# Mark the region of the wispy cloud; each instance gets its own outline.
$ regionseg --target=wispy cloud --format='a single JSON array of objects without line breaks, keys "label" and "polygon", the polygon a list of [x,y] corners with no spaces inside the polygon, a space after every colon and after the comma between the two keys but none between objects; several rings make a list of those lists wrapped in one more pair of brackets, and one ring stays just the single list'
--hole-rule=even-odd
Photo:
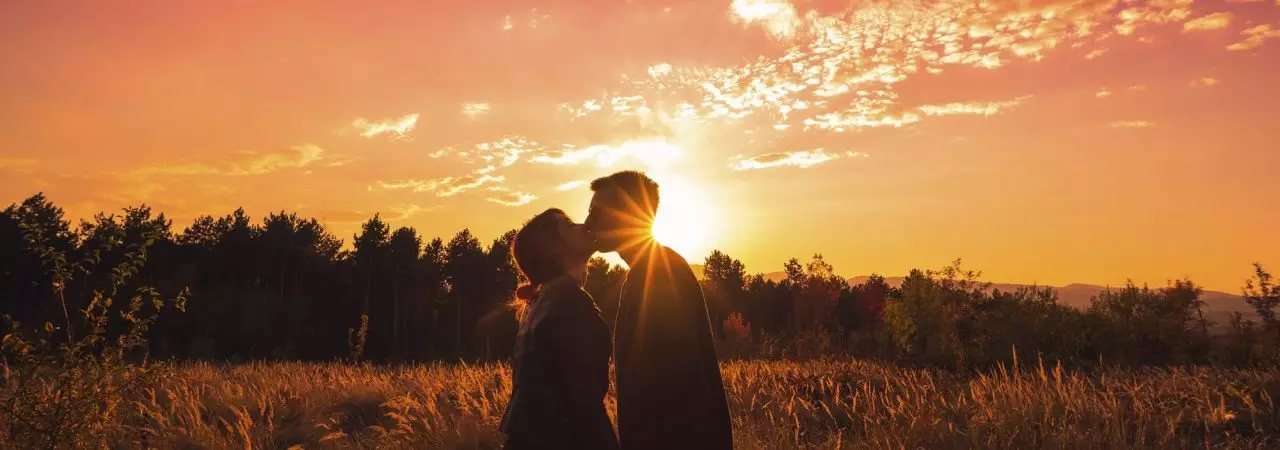
[{"label": "wispy cloud", "polygon": [[1184,33],[1199,31],[1217,30],[1226,28],[1230,23],[1233,15],[1229,12],[1218,12],[1199,17],[1185,22],[1182,29]]},{"label": "wispy cloud", "polygon": [[1140,26],[1182,22],[1190,16],[1192,0],[1164,0],[1160,1],[1127,3],[1125,8],[1120,11],[1117,17],[1121,22],[1113,27],[1118,34],[1127,36],[1133,35]]},{"label": "wispy cloud", "polygon": [[370,121],[364,118],[358,118],[352,121],[350,126],[359,131],[361,136],[368,137],[375,137],[384,134],[390,134],[396,137],[403,137],[415,127],[420,114],[414,114],[409,114],[393,119],[387,119],[380,121]]},{"label": "wispy cloud", "polygon": [[465,191],[480,187],[486,184],[505,182],[505,176],[482,175],[466,175],[458,177],[447,177],[440,180],[437,189],[437,195],[444,197],[452,196]]},{"label": "wispy cloud", "polygon": [[448,197],[486,185],[504,182],[506,177],[484,174],[471,174],[454,177],[445,177],[421,180],[378,181],[368,187],[369,190],[410,190],[414,192],[432,192],[441,197]]},{"label": "wispy cloud", "polygon": [[624,158],[633,158],[642,162],[651,167],[662,167],[683,155],[683,150],[679,147],[660,139],[658,140],[640,140],[630,141],[617,145],[594,145],[582,148],[566,145],[561,150],[548,152],[533,157],[529,160],[535,163],[557,165],[574,165],[593,160],[599,167],[609,167]]},{"label": "wispy cloud", "polygon": [[[165,190],[173,178],[226,176],[235,177],[260,176],[290,170],[299,170],[306,175],[316,166],[338,166],[354,160],[346,155],[329,155],[321,147],[311,144],[301,144],[278,151],[268,152],[243,151],[235,153],[228,157],[210,161],[180,161],[145,165],[120,173],[114,173],[107,175],[120,186],[103,195],[118,202],[153,201],[157,193]],[[206,194],[217,195],[225,190],[202,189]]]},{"label": "wispy cloud", "polygon": [[1127,121],[1114,121],[1108,124],[1111,128],[1146,128],[1155,126],[1154,122],[1143,120],[1129,120]]},{"label": "wispy cloud", "polygon": [[[1039,61],[1054,50],[1079,47],[1087,59],[1096,59],[1108,50],[1097,45],[1105,39],[1147,40],[1158,25],[1180,25],[1194,18],[1191,0],[1128,0],[1124,1],[1056,0],[1041,2],[973,2],[966,0],[876,3],[828,14],[803,2],[784,0],[731,0],[726,11],[732,21],[763,29],[782,49],[780,55],[722,67],[686,67],[663,63],[648,66],[643,73],[629,74],[619,86],[602,96],[560,105],[575,120],[610,120],[644,127],[652,121],[672,128],[705,123],[745,124],[758,132],[762,122],[780,132],[856,132],[874,128],[904,127],[935,117],[952,114],[995,115],[1007,104],[905,105],[898,86],[911,78],[958,68],[998,69],[1016,61]],[[1205,26],[1223,19],[1210,13],[1192,27]]]},{"label": "wispy cloud", "polygon": [[1105,88],[1100,90],[1095,93],[1095,97],[1102,98],[1106,98],[1111,96],[1112,92]]},{"label": "wispy cloud", "polygon": [[967,114],[989,116],[1000,113],[1003,109],[1018,105],[1023,102],[1031,96],[1024,96],[1012,100],[992,102],[971,102],[963,103],[957,102],[940,105],[924,105],[917,108],[922,112],[930,116],[937,116]]},{"label": "wispy cloud", "polygon": [[135,168],[127,172],[125,176],[131,178],[143,178],[155,175],[167,175],[184,176],[229,174],[240,175],[249,174],[241,169],[226,169],[210,164],[191,162],[177,162],[175,163],[158,163]]},{"label": "wispy cloud", "polygon": [[559,185],[556,189],[560,191],[566,191],[576,189],[583,186],[587,184],[585,181],[579,180],[573,180]]},{"label": "wispy cloud", "polygon": [[812,128],[837,132],[842,132],[864,128],[870,128],[889,127],[896,128],[920,122],[921,118],[919,114],[909,112],[898,114],[881,114],[869,115],[860,110],[855,109],[818,115],[812,118],[808,118],[803,121],[806,130]]},{"label": "wispy cloud", "polygon": [[787,166],[805,168],[825,163],[839,158],[840,154],[828,153],[823,149],[810,150],[771,153],[759,155],[744,159],[739,158],[731,164],[732,168],[739,171],[761,169]]},{"label": "wispy cloud", "polygon": [[486,114],[490,111],[491,107],[489,103],[485,102],[468,102],[462,104],[461,109],[462,114],[468,117],[473,118]]},{"label": "wispy cloud", "polygon": [[271,153],[243,153],[244,162],[232,163],[229,174],[236,175],[258,175],[273,172],[284,169],[301,168],[322,161],[328,166],[336,166],[343,165],[351,160],[346,157],[325,157],[323,149],[315,145],[305,144],[291,147],[288,151]]},{"label": "wispy cloud", "polygon": [[1238,51],[1249,50],[1263,45],[1267,40],[1280,37],[1280,30],[1274,29],[1269,24],[1263,24],[1242,30],[1241,34],[1244,36],[1244,40],[1228,45],[1226,49],[1232,51]]},{"label": "wispy cloud", "polygon": [[537,142],[518,136],[508,136],[499,140],[481,143],[474,145],[472,153],[475,157],[487,163],[500,162],[503,167],[507,167],[516,163],[524,154],[539,150],[543,147]]},{"label": "wispy cloud", "polygon": [[173,175],[185,176],[200,175],[227,175],[238,176],[261,175],[288,169],[298,169],[321,164],[328,167],[344,165],[354,159],[344,155],[326,155],[324,148],[311,144],[301,144],[277,152],[261,152],[245,151],[235,153],[232,157],[210,162],[184,162],[155,164],[139,167],[129,172],[130,176]]},{"label": "wispy cloud", "polygon": [[496,203],[512,207],[525,205],[537,199],[536,195],[522,192],[508,192],[496,197],[490,197],[486,200]]},{"label": "wispy cloud", "polygon": [[395,190],[408,189],[414,192],[422,192],[434,189],[434,185],[431,180],[403,180],[387,182],[379,180],[374,182],[376,184],[368,186],[367,190],[371,191],[375,190],[375,185],[378,190]]},{"label": "wispy cloud", "polygon": [[592,146],[580,149],[574,147],[570,145],[566,145],[561,150],[535,156],[531,158],[531,162],[543,164],[560,165],[575,165],[593,158],[603,152],[609,146],[601,145]]},{"label": "wispy cloud", "polygon": [[13,172],[24,173],[28,173],[30,169],[36,166],[37,162],[34,158],[20,157],[0,157],[0,169],[8,170]]},{"label": "wispy cloud", "polygon": [[[549,14],[541,12],[536,8],[532,8],[529,12],[519,14],[519,16],[524,17],[523,25],[530,29],[535,29],[551,18]],[[509,31],[514,29],[521,24],[516,23],[521,18],[511,14],[504,15],[500,28],[504,31]]]},{"label": "wispy cloud", "polygon": [[671,74],[672,70],[671,64],[667,63],[658,63],[660,64],[651,65],[648,69],[648,73],[650,77],[655,78],[659,78]]},{"label": "wispy cloud", "polygon": [[1220,80],[1210,77],[1205,77],[1195,80],[1189,83],[1190,86],[1195,87],[1209,87],[1214,86],[1220,84]]},{"label": "wispy cloud", "polygon": [[410,218],[420,213],[432,211],[439,208],[439,206],[433,206],[425,207],[415,204],[400,204],[389,207],[390,211],[396,215],[392,216],[388,216],[387,219],[392,221],[405,220]]}]

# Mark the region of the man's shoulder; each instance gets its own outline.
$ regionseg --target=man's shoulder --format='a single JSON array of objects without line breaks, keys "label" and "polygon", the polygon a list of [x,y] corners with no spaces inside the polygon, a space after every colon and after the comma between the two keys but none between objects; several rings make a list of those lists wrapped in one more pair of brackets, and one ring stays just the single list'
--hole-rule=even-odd
[{"label": "man's shoulder", "polygon": [[688,268],[689,264],[684,257],[674,250],[664,245],[655,243],[648,249],[642,253],[642,257],[632,269],[642,269],[647,267],[682,266]]},{"label": "man's shoulder", "polygon": [[698,280],[691,267],[684,257],[672,249],[660,244],[654,244],[642,260],[630,268],[623,290],[624,293],[637,294],[641,292],[655,293],[668,292],[673,289],[680,291],[688,290],[690,284],[698,286]]},{"label": "man's shoulder", "polygon": [[674,278],[684,278],[688,277],[696,279],[690,264],[683,256],[674,250],[664,245],[659,245],[657,251],[661,261],[666,265],[671,272]]},{"label": "man's shoulder", "polygon": [[[650,252],[644,262],[630,271],[634,274],[643,275],[639,282],[633,286],[638,288],[642,285],[651,292],[655,289],[685,289],[688,284],[698,284],[696,276],[686,259],[677,252],[670,248],[657,243]],[[628,285],[633,285],[629,281]]]},{"label": "man's shoulder", "polygon": [[665,245],[658,244],[655,251],[665,260],[673,264],[688,266],[688,262],[683,256],[673,249]]}]

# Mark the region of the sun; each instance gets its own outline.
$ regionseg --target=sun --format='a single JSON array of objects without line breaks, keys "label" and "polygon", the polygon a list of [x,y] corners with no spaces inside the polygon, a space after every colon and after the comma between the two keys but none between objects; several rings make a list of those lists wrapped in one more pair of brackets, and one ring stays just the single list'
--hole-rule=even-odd
[{"label": "sun", "polygon": [[698,259],[711,251],[719,234],[719,217],[705,190],[697,187],[683,178],[671,176],[653,176],[660,186],[660,202],[652,233],[658,242],[671,248],[687,259]]}]

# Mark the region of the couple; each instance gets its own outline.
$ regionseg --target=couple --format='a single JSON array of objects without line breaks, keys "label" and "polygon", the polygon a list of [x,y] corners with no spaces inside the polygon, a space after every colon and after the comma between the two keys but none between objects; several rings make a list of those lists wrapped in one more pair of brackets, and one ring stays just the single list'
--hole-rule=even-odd
[{"label": "couple", "polygon": [[[595,180],[588,218],[583,224],[575,224],[562,210],[550,209],[531,219],[516,235],[513,246],[515,262],[529,282],[517,290],[520,324],[512,366],[513,392],[500,426],[507,438],[505,449],[732,449],[731,421],[713,345],[710,321],[701,288],[688,263],[680,255],[652,240],[651,231],[658,204],[658,184],[641,172],[625,171]],[[594,252],[618,252],[630,268],[620,297],[611,349],[608,327],[591,297],[582,288],[586,262]],[[615,363],[618,433],[614,431],[603,403],[609,384],[609,360],[611,352]]]}]

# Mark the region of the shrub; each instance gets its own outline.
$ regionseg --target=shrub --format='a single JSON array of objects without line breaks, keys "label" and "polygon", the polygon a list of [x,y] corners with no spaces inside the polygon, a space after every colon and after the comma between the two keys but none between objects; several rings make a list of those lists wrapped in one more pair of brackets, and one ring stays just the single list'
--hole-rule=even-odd
[{"label": "shrub", "polygon": [[[27,221],[23,225],[24,236],[51,275],[50,288],[64,311],[65,323],[62,328],[46,321],[40,329],[28,330],[6,315],[0,354],[0,429],[5,430],[7,440],[21,442],[30,448],[92,447],[121,433],[129,433],[117,419],[122,402],[151,385],[169,369],[167,365],[148,363],[146,332],[166,302],[181,310],[185,308],[185,289],[168,302],[152,287],[138,287],[130,297],[128,307],[116,312],[127,325],[122,333],[112,335],[107,332],[114,300],[146,261],[147,249],[156,238],[155,234],[144,234],[141,241],[127,247],[120,263],[114,267],[99,267],[97,255],[70,264],[65,253],[49,245],[39,224]],[[93,290],[86,309],[79,311],[87,331],[76,339],[65,287],[77,276],[87,276],[100,270],[110,274],[110,284],[104,291]]]}]

